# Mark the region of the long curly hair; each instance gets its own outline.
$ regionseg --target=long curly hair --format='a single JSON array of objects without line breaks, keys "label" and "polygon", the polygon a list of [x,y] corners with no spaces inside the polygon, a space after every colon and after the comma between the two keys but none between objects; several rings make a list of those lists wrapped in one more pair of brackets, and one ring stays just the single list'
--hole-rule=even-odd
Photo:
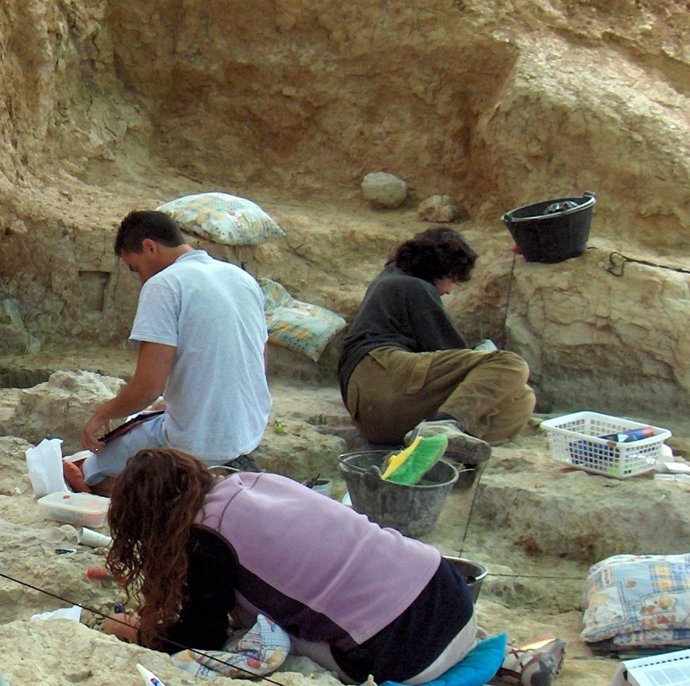
[{"label": "long curly hair", "polygon": [[466,240],[455,230],[444,226],[435,226],[417,234],[394,249],[386,265],[394,263],[406,273],[432,283],[437,278],[450,277],[457,281],[468,281],[478,256],[478,254]]},{"label": "long curly hair", "polygon": [[134,600],[139,618],[139,641],[150,647],[158,647],[169,626],[178,620],[181,607],[184,600],[187,571],[187,547],[191,525],[207,494],[216,480],[205,465],[195,457],[173,449],[146,449],[140,451],[129,459],[124,470],[116,481],[111,497],[108,519],[113,542],[106,559],[106,566],[112,573],[115,581],[125,589],[127,601]]}]

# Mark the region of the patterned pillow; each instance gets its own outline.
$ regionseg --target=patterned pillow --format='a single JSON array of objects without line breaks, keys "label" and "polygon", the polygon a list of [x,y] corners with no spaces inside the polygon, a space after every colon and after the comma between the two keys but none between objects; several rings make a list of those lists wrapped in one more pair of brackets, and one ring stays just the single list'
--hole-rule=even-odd
[{"label": "patterned pillow", "polygon": [[221,650],[184,650],[171,657],[178,668],[195,676],[210,678],[222,674],[229,677],[247,679],[253,676],[263,676],[271,673],[281,666],[289,654],[291,643],[289,636],[280,626],[262,614],[258,614],[256,622],[248,632],[242,633],[237,640],[232,635]]},{"label": "patterned pillow", "polygon": [[294,299],[280,283],[261,277],[260,282],[265,301],[264,307],[270,342],[303,353],[316,362],[331,339],[346,326],[345,320],[335,313],[325,308]]},{"label": "patterned pillow", "polygon": [[589,642],[609,640],[613,648],[667,646],[690,646],[690,554],[678,555],[615,555],[590,567],[585,590],[582,639]]},{"label": "patterned pillow", "polygon": [[221,244],[238,245],[256,245],[272,237],[281,237],[286,234],[275,221],[258,205],[247,199],[219,192],[211,192],[180,197],[161,205],[156,209],[167,214],[177,221],[182,229]]}]

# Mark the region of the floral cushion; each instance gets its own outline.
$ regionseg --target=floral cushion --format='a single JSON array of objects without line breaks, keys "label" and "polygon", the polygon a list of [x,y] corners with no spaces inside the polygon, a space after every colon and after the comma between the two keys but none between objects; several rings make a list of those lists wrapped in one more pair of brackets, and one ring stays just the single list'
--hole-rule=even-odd
[{"label": "floral cushion", "polygon": [[582,638],[589,642],[609,641],[614,648],[657,646],[690,646],[690,554],[673,555],[615,555],[590,567],[585,590]]},{"label": "floral cushion", "polygon": [[271,673],[280,667],[288,656],[291,644],[289,636],[280,626],[262,614],[258,614],[255,625],[245,633],[240,631],[229,638],[222,650],[184,650],[171,657],[178,668],[195,676],[211,678],[220,674],[228,677],[246,679],[256,676],[263,676]]},{"label": "floral cushion", "polygon": [[269,341],[304,354],[314,361],[318,361],[324,349],[334,336],[346,326],[345,320],[335,313],[325,308],[294,299],[282,285],[270,279],[262,278],[260,282],[265,301],[264,307],[269,336]]},{"label": "floral cushion", "polygon": [[272,237],[281,237],[285,235],[279,225],[257,204],[247,199],[219,192],[211,192],[180,197],[160,205],[157,210],[165,213],[175,219],[182,229],[221,244],[238,245],[256,245]]}]

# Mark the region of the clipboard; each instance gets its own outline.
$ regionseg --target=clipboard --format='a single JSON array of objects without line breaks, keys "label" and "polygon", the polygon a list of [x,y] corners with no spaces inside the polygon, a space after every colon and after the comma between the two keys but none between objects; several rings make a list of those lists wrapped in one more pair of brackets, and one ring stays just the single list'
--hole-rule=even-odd
[{"label": "clipboard", "polygon": [[133,417],[132,417],[114,429],[108,432],[97,440],[106,444],[124,435],[130,431],[135,427],[164,413],[166,410],[158,410],[156,411],[140,413]]}]

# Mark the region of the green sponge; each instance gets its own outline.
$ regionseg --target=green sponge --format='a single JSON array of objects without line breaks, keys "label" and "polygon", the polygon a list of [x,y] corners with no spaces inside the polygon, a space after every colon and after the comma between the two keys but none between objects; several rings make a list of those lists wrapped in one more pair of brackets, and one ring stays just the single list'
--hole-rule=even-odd
[{"label": "green sponge", "polygon": [[382,478],[391,482],[406,485],[413,485],[418,483],[422,478],[438,461],[443,456],[448,444],[448,438],[443,434],[426,437],[417,437],[404,451],[387,457],[386,466]]}]

